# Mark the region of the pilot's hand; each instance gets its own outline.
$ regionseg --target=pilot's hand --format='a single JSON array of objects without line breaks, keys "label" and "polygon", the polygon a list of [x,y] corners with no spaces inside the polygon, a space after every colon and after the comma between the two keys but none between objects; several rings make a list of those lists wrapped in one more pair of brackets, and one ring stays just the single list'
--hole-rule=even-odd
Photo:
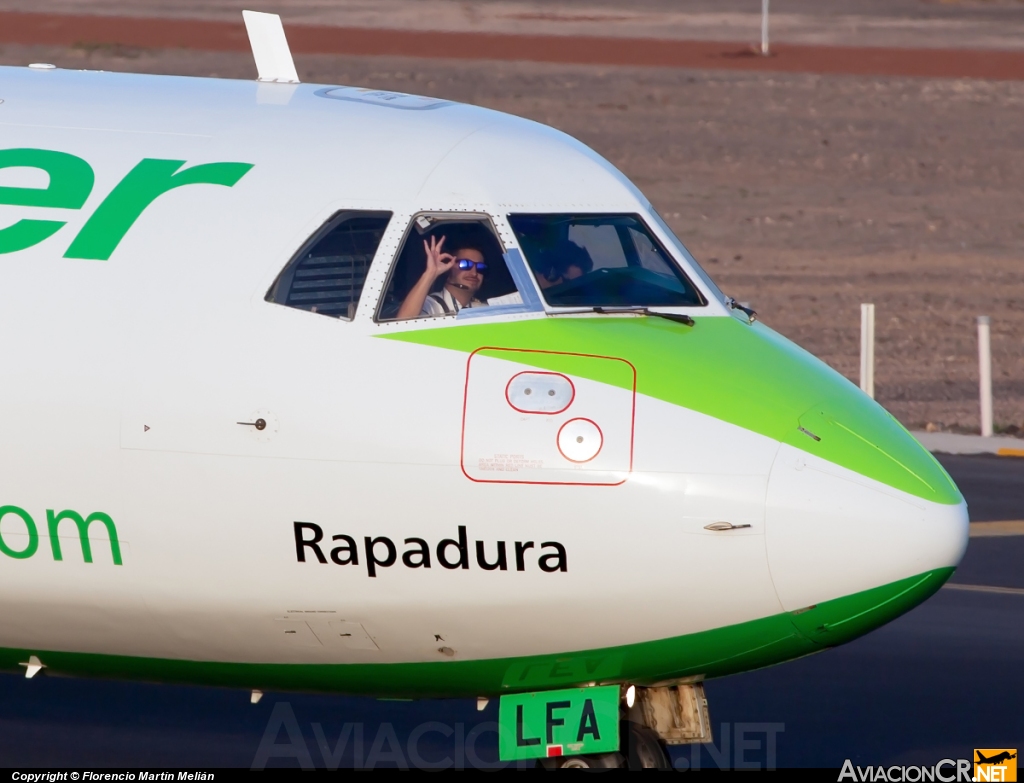
[{"label": "pilot's hand", "polygon": [[424,275],[428,275],[435,279],[448,272],[454,265],[456,260],[452,254],[441,252],[446,238],[443,236],[439,238],[431,237],[429,243],[424,239],[424,245],[426,256],[426,267]]}]

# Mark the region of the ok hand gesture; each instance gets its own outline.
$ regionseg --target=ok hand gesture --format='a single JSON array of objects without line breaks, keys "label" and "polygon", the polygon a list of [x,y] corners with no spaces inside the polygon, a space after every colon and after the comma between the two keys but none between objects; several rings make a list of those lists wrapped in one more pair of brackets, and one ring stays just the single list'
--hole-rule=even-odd
[{"label": "ok hand gesture", "polygon": [[452,254],[441,252],[446,238],[443,236],[439,238],[431,237],[429,243],[424,239],[424,245],[426,256],[426,266],[424,276],[428,275],[434,280],[446,273],[452,268],[456,260]]}]

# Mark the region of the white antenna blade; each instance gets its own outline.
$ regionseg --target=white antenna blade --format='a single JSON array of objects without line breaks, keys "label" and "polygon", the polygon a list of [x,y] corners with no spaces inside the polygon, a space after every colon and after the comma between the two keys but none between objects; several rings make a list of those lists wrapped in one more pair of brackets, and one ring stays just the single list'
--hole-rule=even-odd
[{"label": "white antenna blade", "polygon": [[299,80],[280,17],[273,14],[243,10],[243,16],[258,72],[258,81],[298,84]]},{"label": "white antenna blade", "polygon": [[29,655],[29,661],[20,663],[18,665],[27,667],[25,677],[30,679],[40,672],[46,665],[41,663],[40,659],[35,655]]}]

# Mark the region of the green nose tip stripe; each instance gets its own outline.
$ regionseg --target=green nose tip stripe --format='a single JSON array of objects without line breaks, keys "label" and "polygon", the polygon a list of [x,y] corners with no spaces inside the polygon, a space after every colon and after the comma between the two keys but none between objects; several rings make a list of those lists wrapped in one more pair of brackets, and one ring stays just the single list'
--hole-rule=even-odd
[{"label": "green nose tip stripe", "polygon": [[955,505],[963,501],[959,491],[939,463],[891,415],[830,367],[759,322],[750,327],[732,318],[698,317],[695,329],[661,319],[544,317],[531,320],[485,324],[457,324],[384,335],[390,339],[470,353],[484,346],[565,352],[523,354],[522,362],[541,369],[572,374],[619,387],[623,382],[612,374],[602,378],[598,362],[588,371],[570,353],[620,357],[636,366],[637,393],[697,411],[782,442],[910,494],[937,503]]}]

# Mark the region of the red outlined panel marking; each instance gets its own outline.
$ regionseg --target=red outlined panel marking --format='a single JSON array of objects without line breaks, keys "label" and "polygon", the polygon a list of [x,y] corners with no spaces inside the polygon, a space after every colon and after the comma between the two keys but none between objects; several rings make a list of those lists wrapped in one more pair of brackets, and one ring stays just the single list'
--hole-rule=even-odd
[{"label": "red outlined panel marking", "polygon": [[[615,486],[623,484],[632,470],[635,415],[636,369],[629,361],[615,357],[579,353],[484,346],[471,353],[467,360],[462,425],[460,463],[464,475],[473,482],[589,486]],[[567,366],[583,364],[580,372],[569,371],[523,370],[507,363],[533,364],[530,354],[572,357]],[[551,401],[548,405],[528,402],[538,390]],[[611,366],[587,368],[590,361],[615,363]],[[611,382],[592,381],[591,377],[612,378]]]}]

